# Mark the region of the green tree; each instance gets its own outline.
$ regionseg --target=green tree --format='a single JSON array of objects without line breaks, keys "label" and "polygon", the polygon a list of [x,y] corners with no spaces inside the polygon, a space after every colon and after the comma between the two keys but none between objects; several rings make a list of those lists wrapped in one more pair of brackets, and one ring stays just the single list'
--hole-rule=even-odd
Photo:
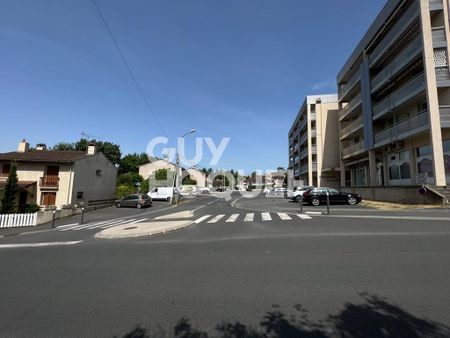
[{"label": "green tree", "polygon": [[120,173],[133,172],[138,172],[139,170],[139,166],[150,162],[146,153],[135,153],[131,154],[128,154],[121,159],[120,162],[119,171]]},{"label": "green tree", "polygon": [[135,186],[137,182],[142,183],[144,180],[142,176],[141,176],[137,173],[131,172],[127,172],[129,173],[120,174],[117,179],[117,185],[124,185]]},{"label": "green tree", "polygon": [[6,183],[4,195],[1,202],[1,209],[0,213],[4,214],[8,214],[15,213],[17,210],[15,203],[16,195],[19,190],[17,172],[17,168],[14,162],[11,166],[9,175]]},{"label": "green tree", "polygon": [[86,151],[90,143],[95,143],[98,152],[102,152],[112,163],[116,164],[120,164],[121,156],[120,146],[116,144],[109,142],[98,141],[94,140],[90,141],[82,137],[79,141],[74,143],[74,149],[80,151]]},{"label": "green tree", "polygon": [[167,173],[168,175],[167,169],[160,169],[155,172],[155,179],[159,181],[167,180]]},{"label": "green tree", "polygon": [[71,151],[75,150],[75,147],[73,143],[61,142],[59,143],[58,143],[51,148],[51,150],[60,151]]}]

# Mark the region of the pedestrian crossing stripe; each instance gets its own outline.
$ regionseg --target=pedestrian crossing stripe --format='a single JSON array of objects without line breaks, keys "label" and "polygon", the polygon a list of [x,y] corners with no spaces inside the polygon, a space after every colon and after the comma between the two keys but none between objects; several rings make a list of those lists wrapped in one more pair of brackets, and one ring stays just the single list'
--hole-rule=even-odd
[{"label": "pedestrian crossing stripe", "polygon": [[[85,224],[81,225],[77,223],[58,226],[57,229],[60,231],[75,231],[99,229],[104,229],[115,226],[129,224],[136,224],[148,220],[148,218],[143,218],[141,219],[129,219],[125,220],[123,219],[104,221]],[[205,221],[210,224],[217,223],[228,215],[225,214],[214,215],[204,215],[193,221],[195,224],[199,224]],[[275,213],[280,220],[286,221],[291,220],[294,215],[280,212]],[[225,223],[236,223],[240,218],[241,214],[233,214],[225,219]],[[255,213],[246,213],[243,219],[243,222],[251,222],[255,221]],[[272,221],[273,219],[270,212],[261,212],[261,221]],[[302,220],[309,220],[313,218],[306,214],[294,214]]]},{"label": "pedestrian crossing stripe", "polygon": [[254,213],[247,213],[244,219],[244,222],[252,222],[254,219]]}]

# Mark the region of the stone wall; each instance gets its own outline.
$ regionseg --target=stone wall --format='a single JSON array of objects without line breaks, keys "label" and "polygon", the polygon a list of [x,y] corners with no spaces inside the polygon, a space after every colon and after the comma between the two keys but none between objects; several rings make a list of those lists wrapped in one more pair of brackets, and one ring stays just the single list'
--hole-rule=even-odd
[{"label": "stone wall", "polygon": [[368,200],[390,202],[408,204],[442,204],[442,198],[430,191],[424,195],[419,194],[419,186],[409,186],[395,187],[391,186],[389,187],[341,187],[341,190],[347,192],[360,194],[363,200]]}]

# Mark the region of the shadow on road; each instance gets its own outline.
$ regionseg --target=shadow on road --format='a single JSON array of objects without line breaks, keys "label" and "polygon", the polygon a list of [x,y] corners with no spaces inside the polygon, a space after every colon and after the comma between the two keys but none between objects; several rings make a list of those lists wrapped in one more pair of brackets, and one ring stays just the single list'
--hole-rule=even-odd
[{"label": "shadow on road", "polygon": [[179,320],[172,333],[165,333],[160,328],[155,331],[139,326],[123,336],[123,338],[154,338],[159,337],[194,338],[207,338],[211,337],[230,338],[264,338],[293,337],[316,338],[341,337],[373,338],[384,337],[406,337],[410,338],[423,337],[450,337],[450,327],[424,318],[418,318],[379,296],[362,293],[363,302],[359,304],[347,303],[342,311],[335,315],[330,315],[323,320],[311,321],[308,315],[308,311],[300,305],[296,305],[297,314],[288,317],[279,310],[278,306],[274,306],[272,310],[267,312],[263,317],[258,327],[254,328],[238,321],[234,322],[226,322],[216,325],[216,334],[209,334],[193,327],[187,318]]}]

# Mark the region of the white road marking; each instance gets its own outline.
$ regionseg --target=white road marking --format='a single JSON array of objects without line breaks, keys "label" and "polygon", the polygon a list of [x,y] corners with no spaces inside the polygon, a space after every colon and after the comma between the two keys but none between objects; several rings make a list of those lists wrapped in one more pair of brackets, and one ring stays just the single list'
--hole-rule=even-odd
[{"label": "white road marking", "polygon": [[215,223],[217,222],[225,216],[224,214],[219,214],[221,215],[218,215],[209,221],[207,222],[210,223]]},{"label": "white road marking", "polygon": [[136,219],[132,219],[132,220],[127,220],[119,222],[114,223],[110,223],[102,226],[99,228],[104,229],[109,228],[114,226],[127,224],[130,222],[128,221],[133,221]]},{"label": "white road marking", "polygon": [[62,228],[75,226],[80,224],[78,223],[71,223],[73,224],[68,224],[55,227],[58,228]]},{"label": "white road marking", "polygon": [[262,220],[265,221],[271,221],[272,219],[270,215],[270,213],[266,212],[264,212],[260,215],[262,215]]},{"label": "white road marking", "polygon": [[254,213],[247,213],[244,219],[244,222],[252,222],[254,219]]},{"label": "white road marking", "polygon": [[74,230],[78,228],[83,228],[87,226],[91,226],[95,225],[104,224],[110,221],[103,221],[101,222],[97,222],[84,224],[75,226],[69,227],[62,229],[59,230],[62,231]]},{"label": "white road marking", "polygon": [[[128,220],[118,220],[120,221],[108,222],[104,222],[100,224],[96,224],[84,227],[85,228],[79,228],[75,229],[75,231],[87,229],[93,229],[100,228],[106,226],[114,225],[119,224],[126,222],[128,222]],[[133,219],[129,221],[132,221],[136,219]]]},{"label": "white road marking", "polygon": [[201,217],[194,221],[194,223],[198,224],[210,217],[212,215],[205,215]]},{"label": "white road marking", "polygon": [[394,216],[372,215],[326,215],[323,217],[343,218],[347,218],[368,219],[382,219],[403,220],[410,220],[431,221],[450,221],[450,218],[446,217],[429,217],[417,216],[419,217],[413,216]]},{"label": "white road marking", "polygon": [[230,216],[226,221],[226,223],[234,223],[237,219],[239,216],[239,214],[234,214]]},{"label": "white road marking", "polygon": [[312,219],[312,217],[308,215],[304,214],[297,214],[298,217],[302,219]]},{"label": "white road marking", "polygon": [[317,215],[321,215],[322,213],[323,212],[308,211],[304,213],[308,214]]},{"label": "white road marking", "polygon": [[74,245],[83,242],[83,240],[79,241],[75,241],[59,242],[51,242],[35,243],[31,243],[11,244],[2,244],[0,245],[0,249],[5,248],[3,249],[12,248],[17,248],[36,247],[40,247],[57,246],[61,246]]},{"label": "white road marking", "polygon": [[281,220],[290,220],[292,219],[288,214],[284,213],[277,213]]},{"label": "white road marking", "polygon": [[144,218],[142,219],[141,219],[130,222],[130,224],[136,224],[147,220],[149,218]]}]

